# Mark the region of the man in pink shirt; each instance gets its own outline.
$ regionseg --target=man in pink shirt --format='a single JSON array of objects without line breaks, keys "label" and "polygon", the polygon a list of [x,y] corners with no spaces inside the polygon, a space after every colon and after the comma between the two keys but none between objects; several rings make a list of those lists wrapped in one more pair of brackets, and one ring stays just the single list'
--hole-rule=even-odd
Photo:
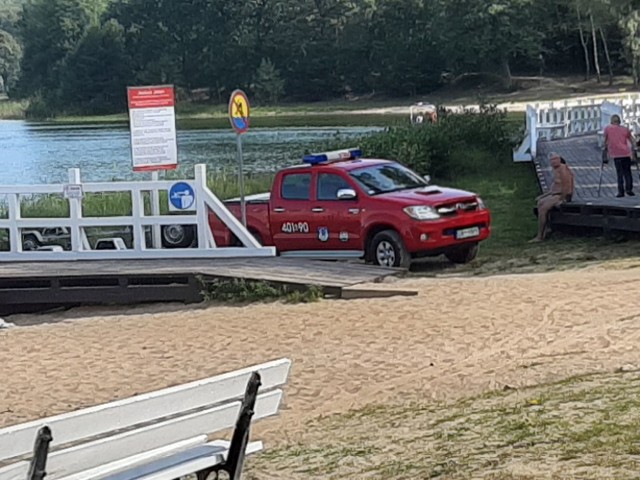
[{"label": "man in pink shirt", "polygon": [[622,119],[617,115],[611,116],[611,124],[607,126],[604,130],[605,147],[607,151],[609,158],[613,158],[617,174],[618,190],[617,197],[624,197],[625,193],[630,196],[634,196],[631,169],[632,147],[634,139],[629,129],[620,125]]}]

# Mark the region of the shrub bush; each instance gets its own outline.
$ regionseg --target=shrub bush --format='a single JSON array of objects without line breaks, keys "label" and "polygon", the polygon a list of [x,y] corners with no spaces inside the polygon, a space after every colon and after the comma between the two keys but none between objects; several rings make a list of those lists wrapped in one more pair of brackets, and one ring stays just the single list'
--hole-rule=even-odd
[{"label": "shrub bush", "polygon": [[384,132],[361,138],[359,144],[367,157],[376,157],[396,160],[422,174],[429,174],[436,178],[449,179],[460,174],[471,174],[478,173],[490,166],[499,166],[501,159],[507,158],[504,153],[513,148],[517,130],[512,123],[507,121],[506,113],[493,106],[481,106],[479,111],[466,110],[461,113],[452,113],[442,109],[439,114],[439,120],[436,124],[408,125],[392,127]]},{"label": "shrub bush", "polygon": [[56,117],[57,110],[48,99],[41,92],[32,97],[30,100],[25,112],[25,116],[27,119],[38,120],[48,120]]}]

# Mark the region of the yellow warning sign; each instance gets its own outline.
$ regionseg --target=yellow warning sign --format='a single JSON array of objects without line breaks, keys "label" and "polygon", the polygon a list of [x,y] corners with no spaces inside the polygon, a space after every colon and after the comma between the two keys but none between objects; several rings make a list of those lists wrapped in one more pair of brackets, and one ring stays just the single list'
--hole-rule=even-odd
[{"label": "yellow warning sign", "polygon": [[229,113],[231,124],[235,131],[239,134],[247,132],[249,130],[250,106],[247,96],[242,90],[235,90],[231,96],[229,104]]}]

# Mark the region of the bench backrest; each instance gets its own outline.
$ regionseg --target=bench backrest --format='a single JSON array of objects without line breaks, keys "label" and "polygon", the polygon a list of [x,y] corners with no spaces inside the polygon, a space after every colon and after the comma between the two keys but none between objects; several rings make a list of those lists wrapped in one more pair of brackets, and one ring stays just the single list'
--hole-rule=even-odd
[{"label": "bench backrest", "polygon": [[26,479],[37,433],[45,425],[51,429],[53,437],[47,467],[47,478],[52,480],[153,451],[176,449],[206,441],[207,435],[234,426],[250,375],[257,371],[261,377],[261,384],[255,410],[254,420],[276,414],[282,398],[282,391],[279,387],[286,383],[291,363],[287,358],[194,382],[72,412],[0,429],[0,480]]}]

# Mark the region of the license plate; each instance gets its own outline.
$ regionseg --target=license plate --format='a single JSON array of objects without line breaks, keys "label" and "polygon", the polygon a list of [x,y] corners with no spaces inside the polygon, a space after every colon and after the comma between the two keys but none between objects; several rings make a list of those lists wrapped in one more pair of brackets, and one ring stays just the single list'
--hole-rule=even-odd
[{"label": "license plate", "polygon": [[480,229],[477,227],[474,227],[470,228],[463,229],[456,231],[456,235],[455,235],[458,240],[471,238],[476,237],[480,235]]}]

